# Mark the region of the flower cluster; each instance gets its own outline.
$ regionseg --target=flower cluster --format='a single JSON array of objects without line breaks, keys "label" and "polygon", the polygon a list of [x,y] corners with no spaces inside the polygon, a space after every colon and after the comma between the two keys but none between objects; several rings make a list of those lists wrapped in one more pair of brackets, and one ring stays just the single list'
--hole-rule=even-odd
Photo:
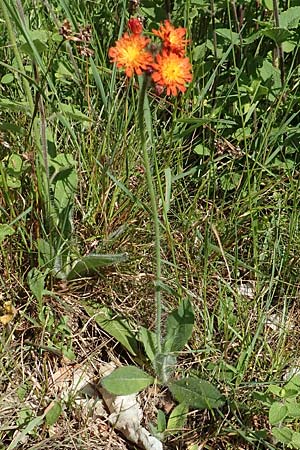
[{"label": "flower cluster", "polygon": [[153,34],[161,39],[162,43],[159,53],[149,50],[150,39],[143,36],[143,27],[141,21],[136,18],[131,18],[128,23],[129,32],[125,32],[121,38],[116,42],[115,46],[109,49],[109,56],[112,62],[116,63],[118,68],[124,68],[127,76],[131,77],[135,74],[140,75],[144,72],[151,72],[152,79],[156,86],[162,90],[166,87],[167,95],[176,95],[180,92],[185,92],[186,88],[186,84],[192,81],[191,66],[189,59],[185,55],[188,41],[185,37],[186,33],[186,29],[182,27],[176,28],[167,20],[160,26],[158,30],[152,30]]}]

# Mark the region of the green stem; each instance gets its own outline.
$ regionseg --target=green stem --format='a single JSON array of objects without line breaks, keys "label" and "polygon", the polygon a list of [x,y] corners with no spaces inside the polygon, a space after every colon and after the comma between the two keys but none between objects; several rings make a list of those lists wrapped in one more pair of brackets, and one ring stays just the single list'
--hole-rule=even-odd
[{"label": "green stem", "polygon": [[161,319],[162,313],[161,290],[160,282],[161,280],[161,259],[160,236],[160,224],[156,199],[156,194],[152,176],[151,168],[145,133],[144,109],[148,79],[147,75],[144,76],[140,91],[138,106],[138,123],[139,127],[141,144],[148,188],[151,204],[152,217],[153,221],[155,238],[155,253],[156,269],[155,292],[156,314],[156,334],[157,352],[161,354]]}]

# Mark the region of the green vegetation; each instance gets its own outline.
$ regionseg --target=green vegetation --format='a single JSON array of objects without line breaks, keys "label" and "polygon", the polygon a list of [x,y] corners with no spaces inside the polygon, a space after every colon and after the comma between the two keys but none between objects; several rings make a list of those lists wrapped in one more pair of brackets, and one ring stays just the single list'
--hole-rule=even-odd
[{"label": "green vegetation", "polygon": [[[300,356],[298,319],[299,315],[300,243],[299,214],[299,62],[300,0],[246,0],[102,1],[56,0],[44,2],[0,0],[0,283],[0,449],[135,448],[103,418],[68,392],[69,374],[85,367],[94,383],[100,383],[102,362],[115,362],[119,368],[102,379],[101,386],[119,395],[142,391],[143,424],[170,449],[271,449],[300,448],[299,375]],[[146,97],[141,100],[142,80],[137,77],[128,78],[109,61],[108,51],[126,29],[130,15],[143,17],[145,34],[155,40],[151,30],[168,17],[176,27],[186,27],[189,40],[187,52],[193,67],[193,78],[185,93],[172,98],[148,85]]]}]

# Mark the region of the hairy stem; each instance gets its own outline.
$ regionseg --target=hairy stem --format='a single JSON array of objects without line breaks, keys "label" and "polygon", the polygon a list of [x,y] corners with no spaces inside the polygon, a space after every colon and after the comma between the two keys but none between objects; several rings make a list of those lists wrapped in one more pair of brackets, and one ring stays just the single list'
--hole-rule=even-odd
[{"label": "hairy stem", "polygon": [[144,109],[148,79],[146,74],[141,85],[138,106],[138,121],[143,159],[146,173],[147,185],[150,197],[152,216],[155,238],[155,251],[156,271],[155,292],[156,314],[156,336],[157,352],[161,353],[161,319],[162,313],[161,290],[160,282],[161,278],[161,260],[160,237],[160,225],[156,200],[156,194],[151,169],[150,161],[148,152],[145,132]]}]

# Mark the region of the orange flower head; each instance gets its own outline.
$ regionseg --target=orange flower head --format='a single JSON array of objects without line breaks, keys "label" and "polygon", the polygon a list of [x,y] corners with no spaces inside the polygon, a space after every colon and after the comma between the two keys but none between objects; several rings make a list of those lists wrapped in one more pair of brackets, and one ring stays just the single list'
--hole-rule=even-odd
[{"label": "orange flower head", "polygon": [[134,74],[141,75],[143,71],[145,71],[151,68],[153,63],[152,55],[145,49],[150,40],[144,37],[140,34],[135,34],[129,35],[128,33],[124,33],[124,35],[116,42],[115,46],[109,49],[109,56],[112,62],[116,63],[118,68],[124,68],[127,76],[131,78]]},{"label": "orange flower head", "polygon": [[131,17],[128,22],[128,27],[131,32],[138,35],[142,33],[143,29],[142,20],[138,18]]},{"label": "orange flower head", "polygon": [[162,53],[157,55],[156,60],[157,62],[152,65],[154,71],[152,74],[152,78],[155,83],[159,86],[165,87],[167,90],[167,95],[172,95],[176,96],[180,92],[186,92],[186,83],[192,82],[191,65],[189,59],[180,56],[176,53],[165,51],[167,50],[162,50]]},{"label": "orange flower head", "polygon": [[163,49],[167,51],[176,53],[180,56],[184,56],[186,47],[186,45],[190,40],[184,39],[186,34],[186,29],[182,27],[176,28],[166,19],[163,24],[165,25],[161,24],[159,30],[152,30],[153,33],[160,38],[163,42]]}]

